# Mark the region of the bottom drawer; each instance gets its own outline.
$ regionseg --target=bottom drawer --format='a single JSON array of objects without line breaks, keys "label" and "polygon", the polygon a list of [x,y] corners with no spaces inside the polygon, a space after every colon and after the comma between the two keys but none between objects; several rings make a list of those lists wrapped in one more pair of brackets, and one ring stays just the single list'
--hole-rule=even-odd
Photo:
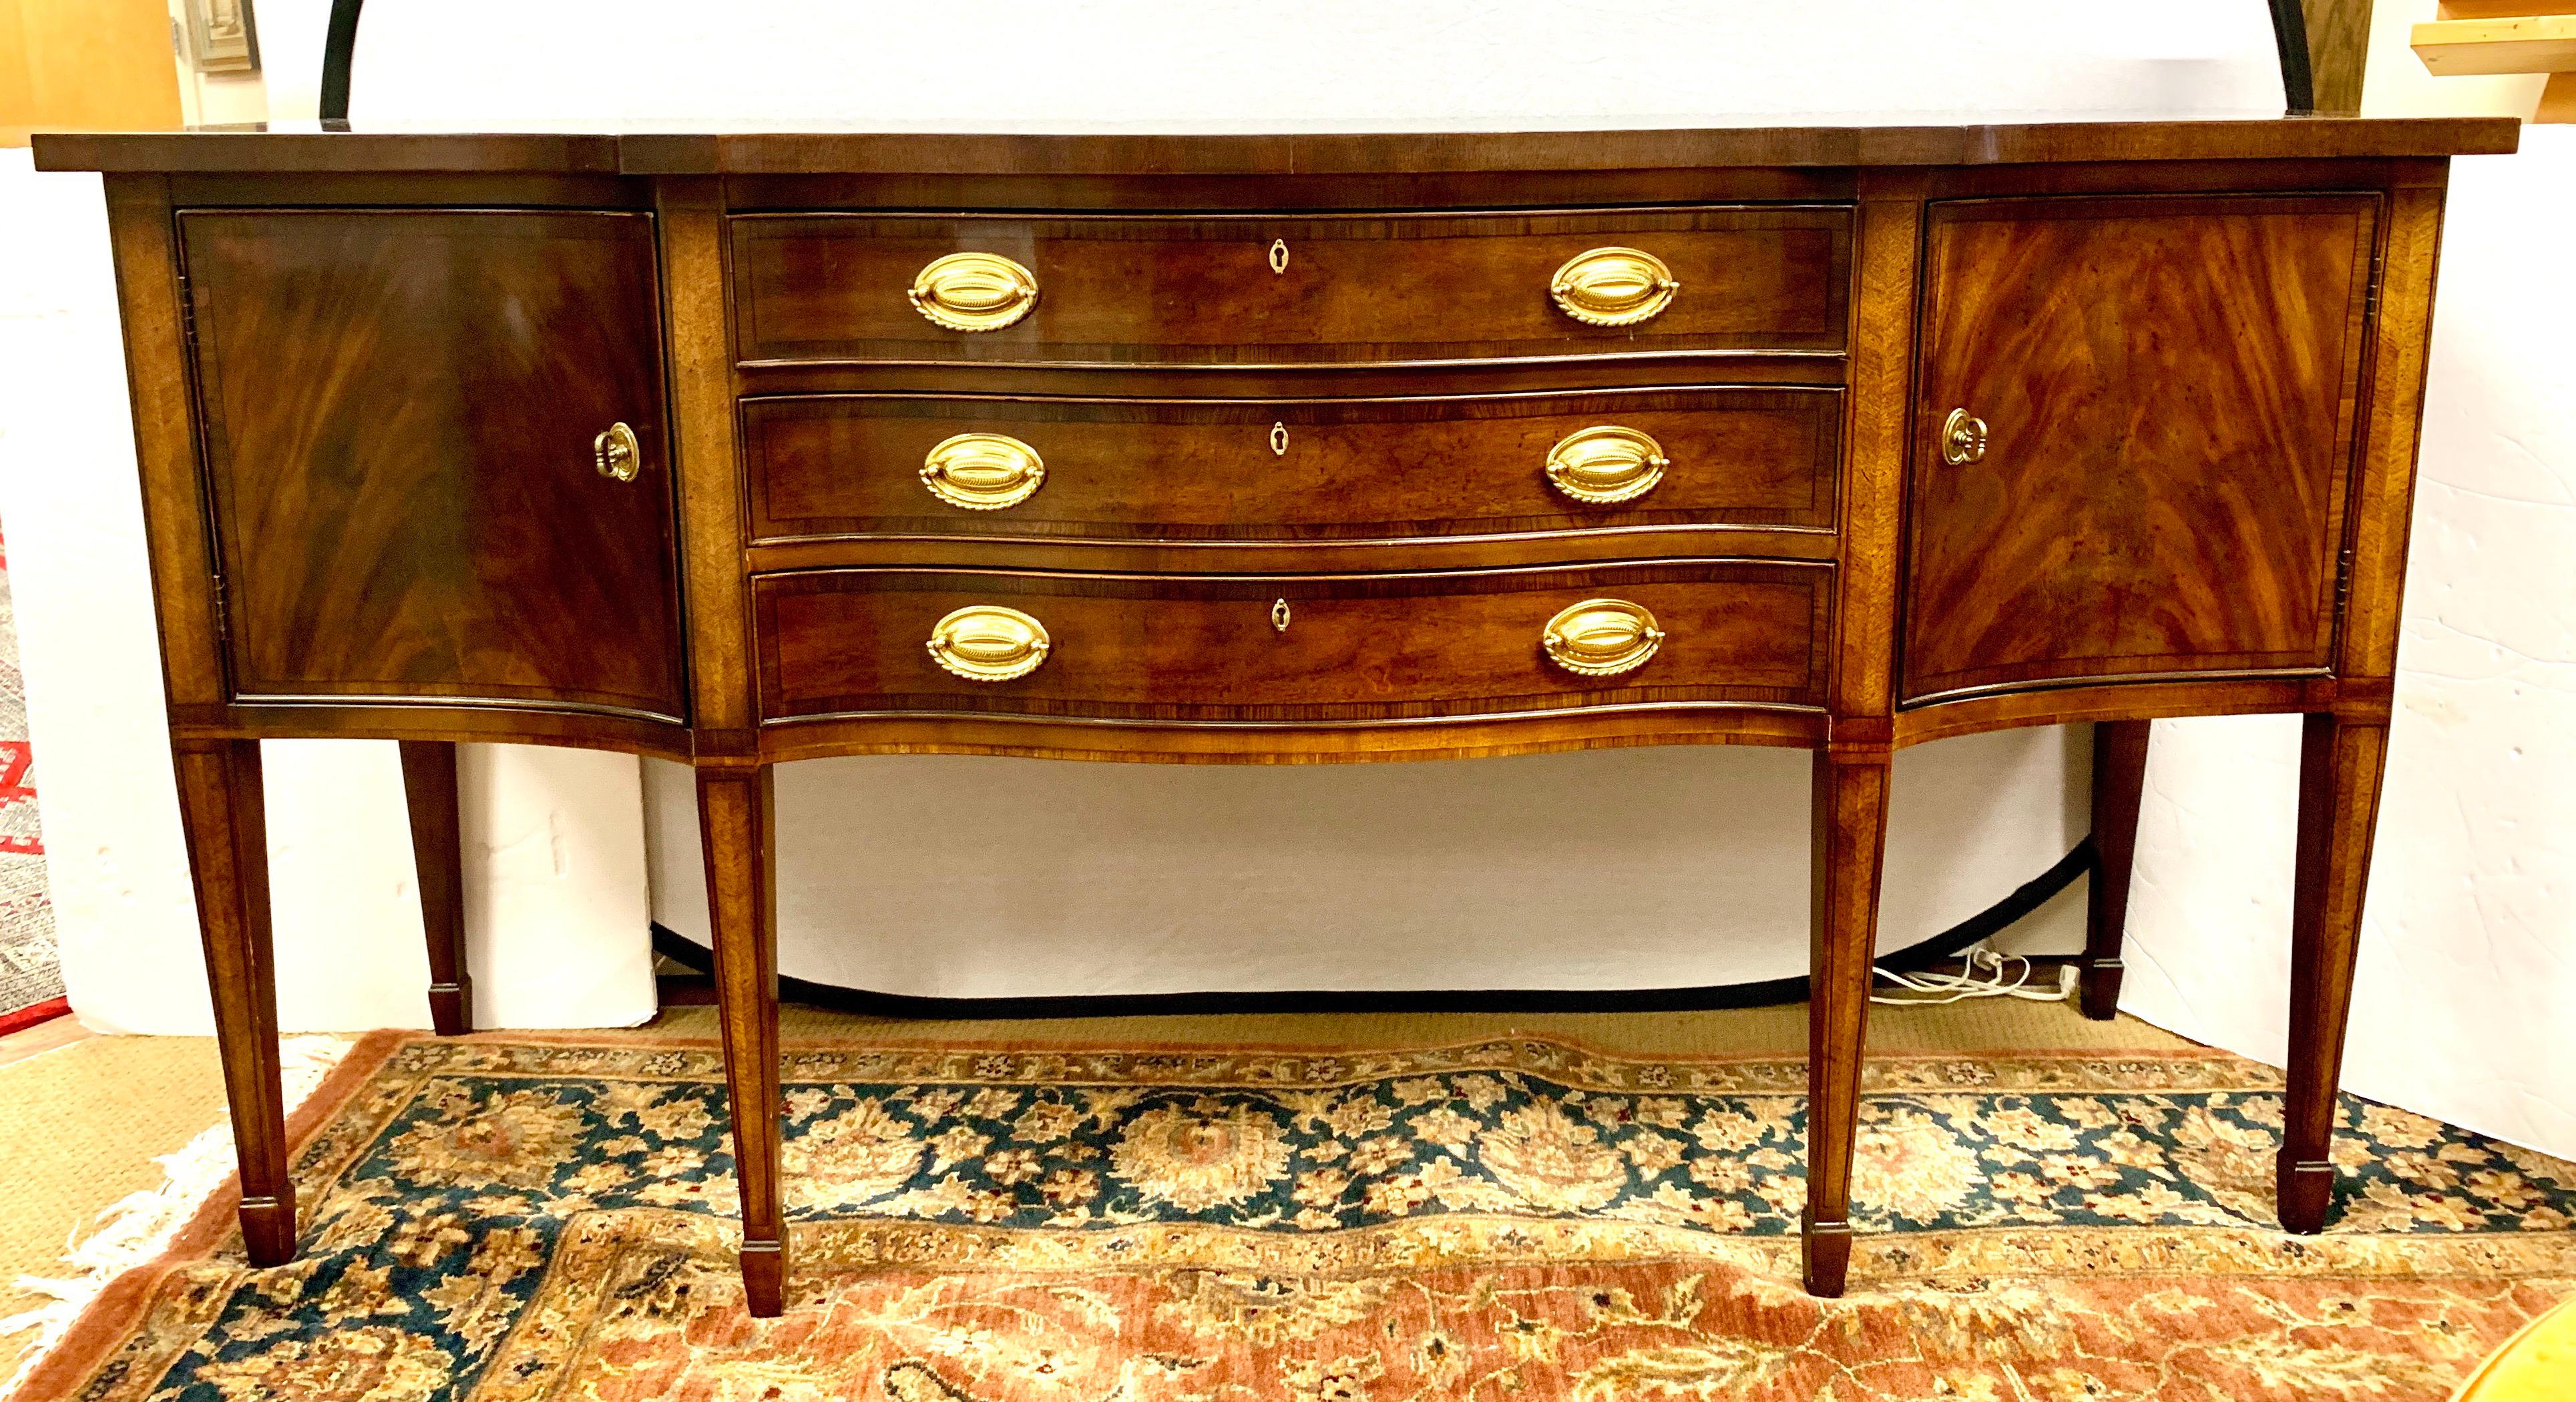
[{"label": "bottom drawer", "polygon": [[1816,564],[1693,561],[1600,567],[1327,576],[1192,577],[862,568],[774,574],[753,581],[764,721],[859,715],[945,713],[1204,723],[1362,723],[1619,706],[1708,703],[1814,707],[1822,698],[1831,566]]}]

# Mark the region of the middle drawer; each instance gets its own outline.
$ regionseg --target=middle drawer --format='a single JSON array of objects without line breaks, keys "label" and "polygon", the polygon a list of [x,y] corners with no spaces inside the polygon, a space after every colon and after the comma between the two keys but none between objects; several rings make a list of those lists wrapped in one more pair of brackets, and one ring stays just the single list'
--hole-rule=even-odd
[{"label": "middle drawer", "polygon": [[754,544],[879,534],[1136,541],[1276,541],[1424,537],[1687,524],[1832,529],[1841,391],[1828,388],[1717,388],[1321,400],[1027,399],[831,394],[746,399],[741,406]]}]

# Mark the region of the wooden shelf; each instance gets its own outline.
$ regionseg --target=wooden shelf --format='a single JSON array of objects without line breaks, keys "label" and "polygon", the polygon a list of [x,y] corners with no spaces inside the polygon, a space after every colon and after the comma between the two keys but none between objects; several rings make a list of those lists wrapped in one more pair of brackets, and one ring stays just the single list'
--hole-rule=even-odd
[{"label": "wooden shelf", "polygon": [[2576,14],[2559,15],[2527,15],[2510,18],[2446,19],[2417,24],[2411,33],[2411,45],[2429,71],[2439,76],[2451,76],[2563,72],[2576,70]]}]

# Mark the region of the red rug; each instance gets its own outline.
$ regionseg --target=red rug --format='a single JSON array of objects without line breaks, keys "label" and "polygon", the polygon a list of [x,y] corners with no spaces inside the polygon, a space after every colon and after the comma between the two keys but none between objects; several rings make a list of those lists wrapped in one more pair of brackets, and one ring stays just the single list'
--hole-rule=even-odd
[{"label": "red rug", "polygon": [[0,1035],[66,1012],[35,789],[32,753],[4,545],[0,542]]},{"label": "red rug", "polygon": [[2357,1099],[2344,1101],[2335,1221],[2322,1237],[2287,1237],[2270,1222],[2279,1074],[2206,1051],[1873,1058],[1859,1136],[1852,1295],[1818,1302],[1797,1288],[1804,1066],[1799,1060],[1618,1054],[1527,1036],[1445,1046],[1259,1048],[810,1043],[788,1047],[785,1160],[796,1257],[785,1318],[749,1319],[733,1264],[735,1185],[714,1045],[597,1033],[431,1040],[376,1033],[295,1116],[300,1248],[288,1266],[249,1269],[220,1197],[157,1263],[118,1279],[29,1377],[16,1402],[1696,1402],[2441,1402],[2487,1353],[2576,1286],[2576,1166]]}]

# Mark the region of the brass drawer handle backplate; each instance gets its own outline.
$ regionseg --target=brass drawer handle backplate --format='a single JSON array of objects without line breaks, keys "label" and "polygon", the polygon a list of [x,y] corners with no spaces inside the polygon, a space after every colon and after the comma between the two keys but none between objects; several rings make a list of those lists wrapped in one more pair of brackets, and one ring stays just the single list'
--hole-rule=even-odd
[{"label": "brass drawer handle backplate", "polygon": [[1579,254],[1562,265],[1551,280],[1550,293],[1557,306],[1566,314],[1588,325],[1624,328],[1649,321],[1668,307],[1680,286],[1665,263],[1650,252],[1624,247],[1603,247]]},{"label": "brass drawer handle backplate", "polygon": [[1620,599],[1596,598],[1576,603],[1553,616],[1543,629],[1542,642],[1549,659],[1567,671],[1581,676],[1604,677],[1624,674],[1643,666],[1656,652],[1665,636],[1650,611],[1641,605]]},{"label": "brass drawer handle backplate", "polygon": [[1021,678],[1037,670],[1048,657],[1052,642],[1044,626],[1031,615],[1006,607],[981,605],[956,609],[939,620],[926,644],[934,661],[947,672],[970,681],[999,683]]},{"label": "brass drawer handle backplate", "polygon": [[1945,462],[1954,467],[1979,462],[1986,453],[1989,437],[1988,427],[1984,421],[1972,415],[1965,408],[1953,408],[1944,423],[1941,438],[1941,451]]},{"label": "brass drawer handle backplate", "polygon": [[596,470],[602,475],[622,483],[634,481],[640,470],[640,444],[634,432],[625,422],[617,422],[594,438],[594,459]]},{"label": "brass drawer handle backplate", "polygon": [[989,511],[1012,507],[1028,499],[1043,485],[1046,469],[1038,452],[1028,443],[1004,434],[973,432],[951,436],[931,448],[919,473],[926,488],[943,502],[967,510]]},{"label": "brass drawer handle backplate", "polygon": [[1578,502],[1597,505],[1622,503],[1643,496],[1657,485],[1670,463],[1655,439],[1641,430],[1606,425],[1584,428],[1560,440],[1549,452],[1544,467],[1546,478],[1558,491]]},{"label": "brass drawer handle backplate", "polygon": [[1004,256],[979,252],[960,252],[937,258],[923,268],[906,294],[914,307],[934,324],[966,333],[1001,330],[1023,319],[1033,307],[1040,293],[1036,279],[1028,268]]}]

